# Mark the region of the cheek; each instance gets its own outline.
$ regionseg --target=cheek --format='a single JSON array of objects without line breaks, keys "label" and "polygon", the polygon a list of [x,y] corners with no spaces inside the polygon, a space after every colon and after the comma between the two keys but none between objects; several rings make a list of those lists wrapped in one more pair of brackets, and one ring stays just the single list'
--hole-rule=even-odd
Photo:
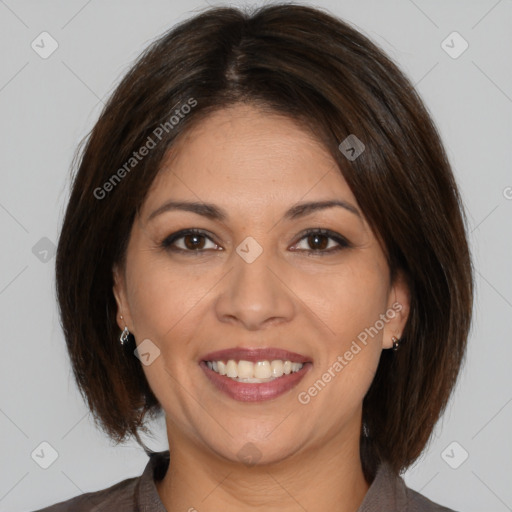
[{"label": "cheek", "polygon": [[362,258],[354,258],[354,261],[326,272],[308,276],[303,275],[297,280],[293,289],[306,305],[321,322],[326,329],[322,328],[329,340],[330,349],[341,350],[362,332],[375,325],[381,314],[385,312],[387,302],[388,284],[386,277],[385,269]]},{"label": "cheek", "polygon": [[317,275],[301,281],[301,292],[308,300],[304,300],[317,317],[316,323],[324,334],[316,354],[317,365],[314,374],[308,383],[308,388],[301,387],[300,403],[309,403],[320,411],[330,407],[334,401],[339,405],[338,414],[340,418],[359,407],[374,377],[379,361],[382,349],[382,329],[375,330],[375,326],[387,305],[387,289],[386,270],[369,260],[354,257],[354,261],[322,275]]},{"label": "cheek", "polygon": [[194,285],[184,286],[183,280],[167,265],[147,255],[141,254],[133,257],[127,264],[127,272],[128,280],[127,285],[130,310],[134,325],[134,329],[139,339],[148,338],[154,340],[161,349],[167,332],[170,332],[190,307],[189,302],[193,299]]},{"label": "cheek", "polygon": [[334,383],[332,390],[347,411],[359,407],[374,377],[382,350],[383,323],[379,320],[386,309],[388,289],[386,269],[372,262],[361,259],[346,269],[339,277],[339,282],[331,284],[332,304],[329,321],[336,336],[329,337],[332,341],[327,348],[329,355],[326,369],[321,371],[338,376],[331,379]]},{"label": "cheek", "polygon": [[129,305],[138,344],[148,338],[159,348],[159,356],[149,365],[144,365],[143,370],[151,388],[166,410],[175,410],[178,404],[184,407],[183,397],[180,393],[181,386],[175,383],[185,381],[189,378],[190,362],[196,356],[191,343],[197,336],[197,331],[201,324],[201,300],[213,285],[214,280],[206,275],[196,276],[181,271],[174,265],[148,254],[140,254],[127,263]]}]

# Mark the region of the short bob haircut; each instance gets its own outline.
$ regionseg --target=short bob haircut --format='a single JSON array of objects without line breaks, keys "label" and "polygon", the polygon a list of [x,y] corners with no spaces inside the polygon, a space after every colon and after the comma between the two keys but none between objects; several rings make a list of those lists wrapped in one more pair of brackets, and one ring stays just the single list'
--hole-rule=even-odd
[{"label": "short bob haircut", "polygon": [[[393,280],[400,270],[406,277],[411,293],[410,311],[399,351],[383,350],[374,380],[364,398],[360,450],[365,478],[371,483],[380,461],[387,461],[396,473],[401,473],[417,459],[430,439],[434,426],[445,409],[465,356],[473,303],[473,271],[466,233],[467,220],[450,165],[434,124],[410,81],[378,47],[348,24],[319,9],[296,4],[278,4],[247,11],[228,7],[209,8],[171,29],[147,48],[116,88],[76,159],[72,189],[60,236],[56,260],[56,286],[63,330],[77,384],[97,424],[118,444],[132,434],[140,444],[139,431],[151,434],[145,423],[163,411],[145,377],[140,361],[120,345],[113,288],[113,265],[123,265],[131,227],[162,162],[177,138],[212,112],[239,103],[255,105],[263,112],[277,112],[297,121],[326,147],[353,193],[385,253]],[[366,146],[357,159],[349,159],[338,147],[352,133]]]}]

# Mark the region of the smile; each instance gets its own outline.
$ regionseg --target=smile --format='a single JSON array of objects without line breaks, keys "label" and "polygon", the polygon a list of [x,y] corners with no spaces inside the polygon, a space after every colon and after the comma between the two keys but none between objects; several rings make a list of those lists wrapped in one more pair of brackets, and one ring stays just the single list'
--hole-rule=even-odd
[{"label": "smile", "polygon": [[205,373],[210,383],[224,394],[235,400],[245,402],[259,402],[276,398],[290,390],[300,382],[312,365],[312,361],[305,356],[280,349],[267,348],[263,349],[254,349],[236,348],[216,352],[206,355],[199,361],[199,365]]},{"label": "smile", "polygon": [[243,360],[237,362],[231,359],[226,362],[222,361],[206,361],[208,368],[221,375],[225,375],[230,378],[240,382],[249,382],[253,383],[262,382],[267,382],[291,373],[295,373],[303,367],[303,363],[292,362],[288,360],[274,360],[270,362],[266,360],[254,362]]}]

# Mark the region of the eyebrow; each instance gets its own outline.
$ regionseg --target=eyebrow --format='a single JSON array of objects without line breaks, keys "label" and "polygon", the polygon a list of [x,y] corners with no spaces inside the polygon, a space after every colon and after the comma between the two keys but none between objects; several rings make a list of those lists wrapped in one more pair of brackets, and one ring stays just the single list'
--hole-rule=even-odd
[{"label": "eyebrow", "polygon": [[[210,203],[183,201],[174,201],[172,200],[165,203],[150,214],[148,218],[148,221],[165,212],[178,210],[192,212],[212,220],[225,221],[229,218],[225,210],[215,205]],[[325,209],[335,207],[341,207],[361,218],[362,216],[358,209],[351,204],[343,200],[327,200],[325,201],[304,202],[295,205],[285,212],[283,216],[283,220],[292,220],[309,215],[314,212]]]}]

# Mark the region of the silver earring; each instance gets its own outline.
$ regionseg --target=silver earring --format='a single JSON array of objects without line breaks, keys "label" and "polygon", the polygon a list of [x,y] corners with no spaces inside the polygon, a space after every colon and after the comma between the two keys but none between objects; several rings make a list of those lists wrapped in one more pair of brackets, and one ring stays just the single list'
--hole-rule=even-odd
[{"label": "silver earring", "polygon": [[[125,344],[128,340],[130,333],[126,325],[125,326],[120,337],[120,341],[121,345],[125,345]],[[120,319],[123,320],[124,320],[123,315],[120,315]]]},{"label": "silver earring", "polygon": [[398,350],[400,343],[401,340],[399,339],[395,336],[393,336],[392,339],[393,347],[392,347],[394,352],[396,352]]},{"label": "silver earring", "polygon": [[129,337],[130,333],[127,327],[125,326],[123,331],[120,337],[120,341],[123,346],[127,341]]}]

